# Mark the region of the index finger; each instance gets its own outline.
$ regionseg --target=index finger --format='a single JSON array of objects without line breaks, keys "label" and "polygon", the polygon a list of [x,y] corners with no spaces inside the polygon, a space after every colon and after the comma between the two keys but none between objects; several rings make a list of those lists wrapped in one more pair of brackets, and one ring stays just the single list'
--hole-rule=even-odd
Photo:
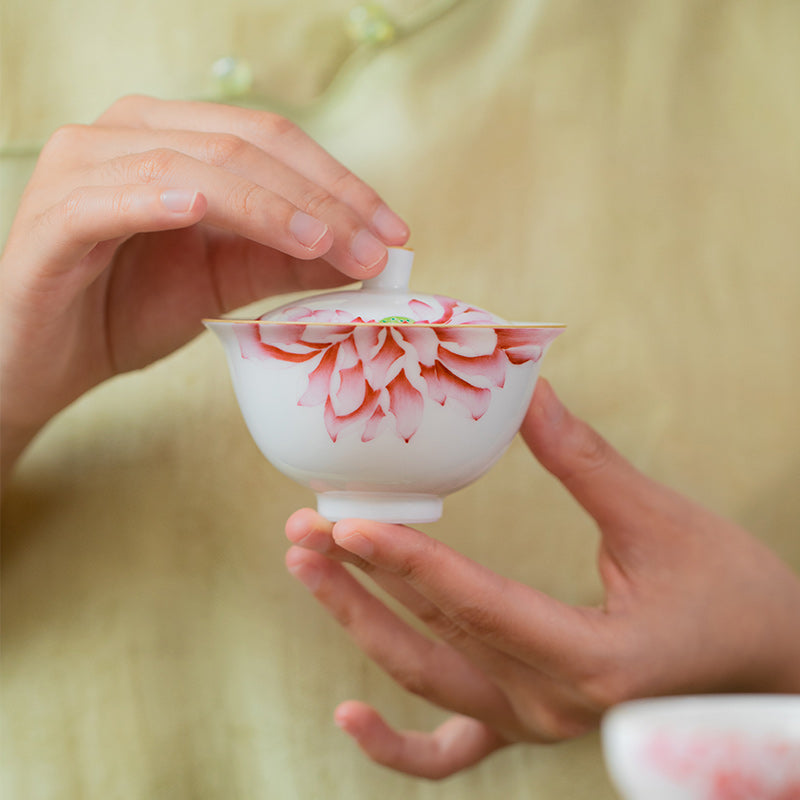
[{"label": "index finger", "polygon": [[598,650],[598,611],[568,606],[526,585],[504,578],[443,544],[409,527],[359,520],[342,520],[334,525],[333,536],[338,545],[375,566],[402,578],[460,628],[477,640],[552,675],[573,671],[576,663],[584,663],[588,654]]},{"label": "index finger", "polygon": [[354,210],[387,245],[404,245],[410,236],[408,226],[382,199],[377,192],[357,177],[296,125],[290,121],[274,113],[219,104],[190,101],[167,101],[141,96],[130,96],[121,99],[97,120],[104,125],[179,130],[192,130],[213,133],[233,133],[268,152],[308,179],[317,183]]}]

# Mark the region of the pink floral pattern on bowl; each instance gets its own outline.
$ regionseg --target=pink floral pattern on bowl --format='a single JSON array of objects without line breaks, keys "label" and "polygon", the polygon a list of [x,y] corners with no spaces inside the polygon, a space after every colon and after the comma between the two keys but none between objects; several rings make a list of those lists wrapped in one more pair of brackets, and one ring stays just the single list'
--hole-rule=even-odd
[{"label": "pink floral pattern on bowl", "polygon": [[294,363],[309,362],[308,384],[296,403],[300,406],[324,406],[324,425],[333,443],[344,429],[355,425],[363,442],[369,442],[393,419],[395,435],[409,443],[422,423],[426,396],[440,405],[453,401],[469,419],[479,420],[488,410],[493,390],[504,387],[507,370],[541,359],[547,345],[560,333],[560,329],[492,325],[488,319],[475,319],[483,312],[442,297],[443,313],[424,323],[377,324],[337,309],[311,311],[299,308],[285,310],[284,322],[256,322],[236,328],[242,358]]},{"label": "pink floral pattern on bowl", "polygon": [[282,309],[279,316],[269,315],[270,320],[283,320],[291,322],[339,323],[344,322],[375,323],[422,323],[436,325],[493,325],[498,320],[489,312],[445,296],[435,295],[431,298],[440,305],[440,309],[418,298],[413,298],[407,302],[407,315],[395,315],[378,319],[366,318],[362,315],[355,316],[350,312],[335,308],[314,310],[301,306],[292,306]]},{"label": "pink floral pattern on bowl", "polygon": [[736,732],[721,734],[699,733],[687,734],[678,739],[673,732],[655,732],[645,747],[645,757],[660,773],[671,778],[679,785],[697,786],[706,800],[800,800],[800,751],[797,746],[780,739],[752,737]]}]

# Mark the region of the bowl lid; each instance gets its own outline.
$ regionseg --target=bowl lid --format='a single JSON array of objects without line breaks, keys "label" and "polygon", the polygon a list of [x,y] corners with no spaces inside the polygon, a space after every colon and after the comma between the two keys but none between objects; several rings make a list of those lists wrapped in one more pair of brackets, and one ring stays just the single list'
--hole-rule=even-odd
[{"label": "bowl lid", "polygon": [[446,296],[420,293],[409,289],[409,281],[415,253],[410,248],[388,248],[388,261],[383,271],[375,277],[364,281],[360,289],[331,292],[312,296],[296,302],[281,306],[261,316],[259,321],[339,324],[348,323],[407,324],[420,323],[439,325],[486,325],[505,324],[506,320],[485,310]]}]

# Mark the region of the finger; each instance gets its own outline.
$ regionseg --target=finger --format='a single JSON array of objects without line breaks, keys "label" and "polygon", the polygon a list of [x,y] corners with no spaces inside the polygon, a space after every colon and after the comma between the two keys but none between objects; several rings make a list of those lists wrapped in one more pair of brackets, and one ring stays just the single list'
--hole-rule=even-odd
[{"label": "finger", "polygon": [[411,528],[362,520],[343,520],[334,524],[333,537],[338,545],[380,569],[401,578],[439,609],[453,628],[480,642],[549,674],[557,675],[570,670],[579,655],[583,660],[597,645],[598,612],[591,609],[571,608],[525,585],[503,578],[437,541]]},{"label": "finger", "polygon": [[327,556],[338,561],[369,569],[371,565],[356,555],[340,547],[333,538],[333,523],[323,517],[316,511],[310,508],[304,508],[293,513],[286,522],[285,532],[290,542],[295,545]]},{"label": "finger", "polygon": [[481,721],[462,716],[451,717],[433,732],[398,731],[389,726],[374,709],[360,702],[349,701],[339,706],[335,713],[336,723],[354,739],[365,754],[377,763],[410,775],[431,779],[442,779],[474,765],[493,752],[510,743]]},{"label": "finger", "polygon": [[[38,221],[40,236],[32,237],[27,253],[32,262],[47,265],[44,270],[36,271],[36,277],[46,279],[74,269],[76,262],[81,263],[83,275],[79,275],[75,283],[82,286],[94,279],[97,271],[105,266],[105,261],[85,259],[99,243],[117,241],[139,232],[165,231],[186,227],[200,221],[207,212],[208,204],[204,195],[196,189],[165,188],[153,185],[124,184],[115,186],[88,186],[75,188],[64,200],[47,211]],[[34,271],[17,270],[18,274],[34,275]]]},{"label": "finger", "polygon": [[223,105],[186,101],[165,101],[142,96],[130,96],[120,100],[97,121],[101,124],[118,126],[143,127],[161,130],[193,130],[211,133],[232,133],[270,153],[310,180],[326,187],[336,187],[335,194],[361,215],[387,245],[403,245],[409,238],[408,226],[381,198],[374,190],[348,170],[295,124],[274,113]]},{"label": "finger", "polygon": [[387,256],[386,245],[371,232],[369,219],[375,211],[362,199],[354,206],[338,195],[344,185],[340,182],[319,183],[309,179],[278,158],[236,135],[190,131],[104,128],[93,126],[73,126],[71,137],[62,132],[63,148],[82,153],[83,162],[94,164],[99,160],[108,160],[167,148],[260,185],[284,197],[298,208],[329,226],[335,238],[325,257],[341,271],[356,277],[364,277],[365,271],[376,271],[384,264]]},{"label": "finger", "polygon": [[434,633],[446,641],[457,646],[469,658],[479,665],[486,666],[489,674],[497,670],[499,654],[491,648],[487,648],[476,642],[466,641],[471,638],[447,618],[437,606],[409,585],[403,577],[379,568],[362,558],[339,546],[333,538],[333,524],[311,509],[302,509],[291,516],[287,522],[286,531],[288,539],[299,547],[319,553],[330,559],[353,565],[369,576],[371,580],[415,615]]},{"label": "finger", "polygon": [[[431,632],[454,648],[499,687],[512,686],[522,673],[526,683],[533,688],[536,670],[529,664],[524,663],[478,638],[473,637],[468,629],[452,619],[433,602],[411,586],[402,576],[379,568],[339,546],[333,538],[333,525],[311,509],[303,509],[292,516],[287,523],[287,537],[300,547],[311,550],[341,562],[352,564],[364,572],[380,587],[424,623]],[[494,725],[499,726],[500,722],[495,718]]]},{"label": "finger", "polygon": [[304,509],[295,513],[287,522],[286,530],[288,539],[298,546],[324,555],[330,559],[353,565],[369,576],[375,583],[417,617],[437,636],[455,647],[477,666],[492,676],[507,672],[506,665],[502,663],[505,657],[494,649],[474,639],[445,615],[439,607],[415,589],[401,576],[379,568],[362,558],[339,546],[333,538],[333,524],[311,509]]},{"label": "finger", "polygon": [[640,473],[591,427],[568,411],[563,405],[548,382],[539,378],[531,404],[521,427],[522,435],[536,459],[563,484],[583,508],[595,519],[606,534],[621,534],[626,532],[639,540],[646,533],[647,525],[643,523],[642,511],[662,507],[666,489]]},{"label": "finger", "polygon": [[344,567],[318,554],[293,547],[287,552],[286,561],[290,573],[307,586],[321,604],[345,630],[358,647],[403,688],[441,707],[480,718],[506,727],[513,726],[514,717],[506,698],[487,678],[484,674],[446,644],[428,639],[399,618],[349,574]]}]

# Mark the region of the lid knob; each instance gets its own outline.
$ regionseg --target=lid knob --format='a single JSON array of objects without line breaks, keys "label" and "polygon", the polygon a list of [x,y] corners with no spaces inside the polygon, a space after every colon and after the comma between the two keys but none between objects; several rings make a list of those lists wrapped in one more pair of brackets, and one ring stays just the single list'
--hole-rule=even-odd
[{"label": "lid knob", "polygon": [[414,257],[414,250],[398,247],[394,248],[390,247],[388,251],[388,258],[386,266],[380,274],[375,277],[363,281],[362,288],[371,291],[407,291]]}]

